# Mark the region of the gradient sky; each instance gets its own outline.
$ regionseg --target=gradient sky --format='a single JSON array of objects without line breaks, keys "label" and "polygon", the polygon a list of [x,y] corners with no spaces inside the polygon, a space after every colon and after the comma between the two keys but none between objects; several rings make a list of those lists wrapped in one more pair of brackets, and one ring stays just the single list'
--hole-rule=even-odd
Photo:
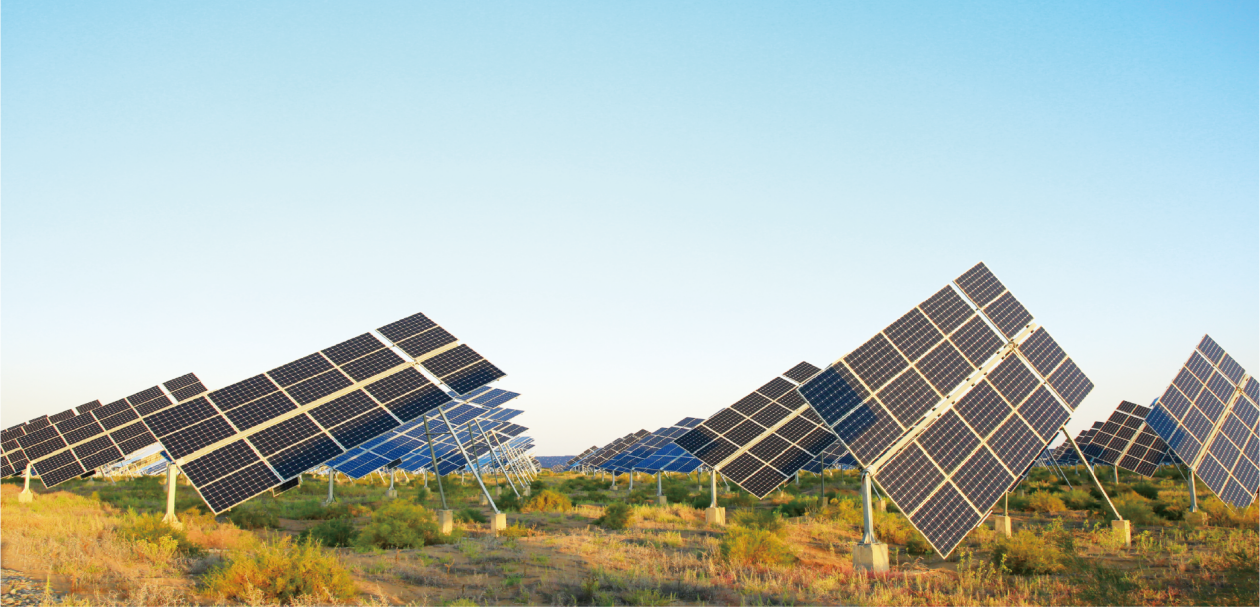
[{"label": "gradient sky", "polygon": [[1251,372],[1260,370],[1260,155],[1256,2],[515,3],[58,3],[12,0],[2,3],[2,178],[0,426],[98,399],[107,402],[192,370],[215,389],[421,310],[503,368],[541,455],[573,454],[643,427],[650,431],[686,416],[707,417],[803,359],[822,366],[844,355],[978,261],[985,260],[1098,385],[1068,426],[1072,433],[1107,415],[1122,398],[1148,405],[1207,332]]}]

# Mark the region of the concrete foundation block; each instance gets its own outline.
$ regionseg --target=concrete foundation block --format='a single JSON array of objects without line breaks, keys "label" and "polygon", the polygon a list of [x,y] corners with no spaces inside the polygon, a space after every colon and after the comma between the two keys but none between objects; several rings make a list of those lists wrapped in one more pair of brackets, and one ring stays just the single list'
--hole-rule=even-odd
[{"label": "concrete foundation block", "polygon": [[1000,535],[1006,537],[1010,537],[1012,533],[1012,520],[1009,516],[999,515],[993,515],[993,521],[994,531]]},{"label": "concrete foundation block", "polygon": [[668,505],[668,500],[666,496],[662,495],[661,496],[657,496],[657,504],[661,506],[665,506]]},{"label": "concrete foundation block", "polygon": [[499,531],[505,530],[507,526],[506,513],[496,513],[491,515],[490,524],[492,533],[497,536]]},{"label": "concrete foundation block", "polygon": [[483,493],[479,493],[479,505],[485,506],[489,504],[487,496]]},{"label": "concrete foundation block", "polygon": [[496,485],[494,489],[494,493],[495,497],[502,497],[502,486],[498,485]]},{"label": "concrete foundation block", "polygon": [[33,501],[34,494],[28,489],[19,493],[18,499],[20,503],[29,503]]},{"label": "concrete foundation block", "polygon": [[453,532],[454,515],[452,510],[438,510],[438,519],[440,531],[441,534],[448,535]]},{"label": "concrete foundation block", "polygon": [[527,497],[531,496],[531,488],[529,485],[525,485],[524,488],[523,492],[523,496]]},{"label": "concrete foundation block", "polygon": [[1131,525],[1129,520],[1115,520],[1110,522],[1114,533],[1123,540],[1125,547],[1131,547]]},{"label": "concrete foundation block", "polygon": [[854,547],[853,556],[853,562],[855,570],[863,570],[873,572],[887,572],[889,568],[889,556],[887,544],[881,543],[873,544],[858,544]]},{"label": "concrete foundation block", "polygon": [[182,530],[184,526],[173,514],[165,514],[162,520],[163,523],[176,530]]},{"label": "concrete foundation block", "polygon": [[876,501],[875,507],[878,511],[883,512],[887,512],[887,500],[882,498]]},{"label": "concrete foundation block", "polygon": [[718,525],[723,526],[726,524],[725,517],[725,507],[711,507],[706,509],[706,523],[710,525]]},{"label": "concrete foundation block", "polygon": [[389,498],[397,498],[398,494],[397,490],[393,489],[390,489],[386,491],[386,497]]}]

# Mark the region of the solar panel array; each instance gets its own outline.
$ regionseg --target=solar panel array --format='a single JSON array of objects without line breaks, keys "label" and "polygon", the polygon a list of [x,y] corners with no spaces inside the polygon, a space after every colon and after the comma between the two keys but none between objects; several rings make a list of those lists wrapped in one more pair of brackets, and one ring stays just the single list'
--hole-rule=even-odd
[{"label": "solar panel array", "polygon": [[67,419],[76,413],[84,414],[103,405],[97,400],[52,416],[44,415],[23,423],[7,428],[0,432],[0,478],[6,478],[13,475],[23,473],[29,460],[17,439],[27,434],[49,427],[55,422]]},{"label": "solar panel array", "polygon": [[[448,394],[416,368],[416,363],[458,393],[467,393],[505,374],[423,314],[417,314],[377,329],[387,343],[369,332],[245,380],[174,405],[139,409],[142,421],[159,440],[215,514],[221,512],[337,456],[450,401]],[[406,353],[409,359],[401,357],[391,345]]]},{"label": "solar panel array", "polygon": [[598,449],[598,446],[591,446],[576,456],[568,460],[560,466],[562,471],[571,469],[582,460]]},{"label": "solar panel array", "polygon": [[[89,474],[97,468],[122,459],[129,454],[154,444],[156,439],[139,420],[139,412],[171,403],[171,397],[157,385],[101,407],[96,401],[83,406],[83,414],[72,410],[49,417],[49,425],[13,439],[45,486],[51,488],[68,480]],[[193,373],[165,382],[165,387],[173,393],[193,394],[206,390]],[[26,462],[4,461],[15,471]]]},{"label": "solar panel array", "polygon": [[[406,458],[415,451],[427,449],[428,441],[425,436],[424,417],[418,417],[386,433],[346,452],[329,461],[328,465],[353,478],[361,478],[396,459]],[[494,420],[505,420],[516,416],[521,411],[492,409],[519,396],[518,393],[487,387],[483,387],[469,394],[461,396],[443,406],[452,423],[458,425],[494,412]],[[435,444],[444,444],[448,442],[452,450],[457,449],[439,418],[436,409],[424,415],[430,419],[430,428],[438,427],[442,432],[434,436]],[[401,465],[404,469],[413,470],[411,465]],[[495,426],[500,422],[492,421]]]},{"label": "solar panel array", "polygon": [[1212,339],[1205,335],[1190,357],[1182,366],[1165,393],[1158,400],[1145,420],[1180,459],[1192,468],[1209,488],[1222,500],[1244,508],[1252,502],[1260,485],[1260,468],[1257,464],[1260,442],[1257,438],[1257,419],[1260,415],[1258,383]]},{"label": "solar panel array", "polygon": [[647,471],[639,466],[641,462],[665,446],[673,443],[680,436],[704,420],[688,417],[681,420],[671,427],[662,428],[643,438],[608,461],[603,467],[618,473],[629,472],[637,468]]},{"label": "solar panel array", "polygon": [[982,262],[898,319],[867,342],[803,384],[798,391],[825,420],[864,467],[875,466],[874,474],[899,508],[942,556],[949,554],[1052,439],[1094,386],[1043,327],[1034,327],[1031,314]]},{"label": "solar panel array", "polygon": [[638,464],[637,469],[649,472],[672,472],[688,474],[701,466],[703,463],[674,442],[667,444]]},{"label": "solar panel array", "polygon": [[1152,409],[1123,400],[1106,422],[1092,436],[1089,443],[1078,443],[1084,454],[1094,462],[1109,465],[1117,465],[1122,468],[1147,477],[1152,476],[1167,456],[1168,446],[1144,420]]},{"label": "solar panel array", "polygon": [[826,469],[848,469],[857,467],[858,463],[848,450],[842,441],[837,440],[820,454],[803,467],[804,471],[820,474]]},{"label": "solar panel array", "polygon": [[820,369],[806,362],[801,362],[732,405],[721,410],[675,441],[678,445],[753,495],[763,498],[821,453],[836,440],[836,436],[819,416],[794,389]]},{"label": "solar panel array", "polygon": [[642,429],[615,440],[611,443],[593,453],[580,463],[581,465],[597,469],[603,468],[604,464],[648,434],[646,430]]}]

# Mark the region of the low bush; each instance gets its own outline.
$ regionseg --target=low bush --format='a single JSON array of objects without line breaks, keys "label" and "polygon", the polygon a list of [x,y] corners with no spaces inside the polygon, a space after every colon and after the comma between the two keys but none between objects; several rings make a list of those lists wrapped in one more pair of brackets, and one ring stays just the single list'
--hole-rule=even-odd
[{"label": "low bush", "polygon": [[251,529],[274,528],[278,527],[279,519],[275,512],[265,508],[257,507],[241,506],[230,511],[227,516],[228,520],[238,527],[245,529]]},{"label": "low bush", "polygon": [[605,481],[601,481],[593,477],[578,476],[573,478],[565,479],[558,487],[559,491],[567,493],[584,492],[596,492],[605,490],[610,484]]},{"label": "low bush", "polygon": [[1260,522],[1260,509],[1255,502],[1245,508],[1235,508],[1214,497],[1199,500],[1201,509],[1205,513],[1208,525],[1223,527],[1230,527],[1246,529],[1256,529]]},{"label": "low bush", "polygon": [[536,493],[526,502],[522,508],[522,512],[568,512],[573,508],[571,500],[566,496],[557,492],[548,490],[541,490]]},{"label": "low bush", "polygon": [[363,547],[372,546],[383,548],[410,548],[436,544],[447,543],[449,538],[441,535],[434,513],[419,505],[400,500],[386,503],[373,514],[371,522],[361,529],[354,545]]},{"label": "low bush", "polygon": [[1037,492],[1028,496],[1027,502],[1024,507],[1025,511],[1046,513],[1063,511],[1067,509],[1065,504],[1062,499],[1052,494],[1044,492]]},{"label": "low bush", "polygon": [[466,523],[486,523],[488,519],[485,515],[481,513],[478,509],[472,508],[464,508],[455,512],[454,515],[456,521]]},{"label": "low bush", "polygon": [[992,554],[992,562],[997,566],[1015,574],[1023,575],[1056,573],[1065,569],[1065,555],[1060,547],[1054,542],[1048,542],[1026,529],[1022,529],[1009,537],[1000,538],[995,544]]},{"label": "low bush", "polygon": [[[1161,525],[1161,518],[1156,515],[1148,501],[1138,495],[1131,493],[1112,500],[1115,508],[1125,520],[1129,520],[1134,525]],[[1114,520],[1114,516],[1109,509],[1105,513],[1105,517],[1109,520]]]},{"label": "low bush", "polygon": [[1160,499],[1151,505],[1153,512],[1158,516],[1169,521],[1179,521],[1184,520],[1187,513],[1189,504],[1188,497],[1176,496],[1169,496]]},{"label": "low bush", "polygon": [[1097,502],[1088,492],[1082,489],[1074,489],[1061,493],[1059,497],[1066,507],[1073,510],[1091,510],[1096,506]]},{"label": "low bush", "polygon": [[744,526],[734,526],[726,534],[720,544],[720,550],[723,557],[731,563],[745,565],[763,566],[787,564],[795,560],[795,556],[788,545],[774,532],[760,528]]},{"label": "low bush", "polygon": [[523,526],[518,522],[498,531],[499,537],[512,538],[530,537],[539,534],[536,530],[530,527]]},{"label": "low bush", "polygon": [[415,496],[417,502],[426,502],[432,497],[432,493],[429,488],[421,485],[417,488]]},{"label": "low bush", "polygon": [[201,549],[190,541],[183,530],[177,530],[162,522],[162,514],[138,514],[133,510],[129,510],[124,516],[117,530],[118,536],[142,546],[141,548],[155,555],[160,551],[186,555],[198,553]]},{"label": "low bush", "polygon": [[296,544],[286,537],[275,541],[261,543],[254,551],[235,551],[223,565],[209,572],[202,581],[205,591],[234,601],[256,603],[260,598],[267,602],[290,604],[296,601],[311,604],[350,600],[358,593],[350,575],[336,556],[311,540]]},{"label": "low bush", "polygon": [[310,538],[326,547],[348,547],[353,543],[358,534],[357,530],[348,519],[331,519],[322,522],[302,532],[298,538],[299,542]]},{"label": "low bush", "polygon": [[521,508],[522,504],[521,498],[509,490],[509,491],[494,499],[495,504],[500,511],[519,512]]},{"label": "low bush", "polygon": [[1155,500],[1159,498],[1159,488],[1147,482],[1142,482],[1130,487],[1133,492],[1149,500]]},{"label": "low bush", "polygon": [[783,519],[776,511],[750,509],[735,512],[732,518],[732,524],[749,528],[763,530],[781,536],[786,534],[786,529]]},{"label": "low bush", "polygon": [[[876,537],[889,543],[905,545],[912,534],[917,533],[907,522],[903,516],[896,514],[892,514],[875,510],[874,515],[874,526]],[[859,506],[859,521],[861,521]]]},{"label": "low bush", "polygon": [[926,555],[931,554],[934,550],[921,533],[915,532],[906,540],[905,548],[907,553],[913,555]]},{"label": "low bush", "polygon": [[633,525],[635,517],[632,507],[624,503],[619,502],[608,505],[604,510],[603,515],[596,519],[594,523],[608,529],[616,530],[625,529]]},{"label": "low bush", "polygon": [[777,506],[775,510],[786,517],[798,517],[802,516],[815,506],[817,500],[808,498],[796,498],[788,502]]}]

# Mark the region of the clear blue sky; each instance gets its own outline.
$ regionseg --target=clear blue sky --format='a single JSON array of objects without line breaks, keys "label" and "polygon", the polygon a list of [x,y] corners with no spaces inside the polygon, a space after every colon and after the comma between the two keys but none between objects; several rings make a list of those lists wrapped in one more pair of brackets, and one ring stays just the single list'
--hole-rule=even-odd
[{"label": "clear blue sky", "polygon": [[987,262],[1098,384],[1069,427],[1074,431],[1108,414],[1122,398],[1146,404],[1162,391],[1203,333],[1210,333],[1252,373],[1259,372],[1260,260],[1257,3],[1181,3],[855,3],[215,3],[10,2],[2,5],[2,413],[4,426],[96,399],[112,400],[191,370],[217,388],[420,310],[502,366],[542,455],[573,453],[636,430],[712,414],[799,361],[830,364],[981,259]]}]

